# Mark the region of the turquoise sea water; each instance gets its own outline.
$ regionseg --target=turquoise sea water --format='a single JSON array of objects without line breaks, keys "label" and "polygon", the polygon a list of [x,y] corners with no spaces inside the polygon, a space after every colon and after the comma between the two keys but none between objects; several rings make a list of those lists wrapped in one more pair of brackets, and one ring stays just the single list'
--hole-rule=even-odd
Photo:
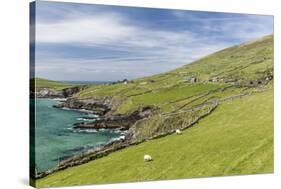
[{"label": "turquoise sea water", "polygon": [[[121,135],[120,131],[116,130],[102,130],[98,131],[94,130],[73,130],[72,127],[74,123],[81,122],[83,117],[94,117],[95,115],[90,114],[83,112],[72,110],[68,110],[58,109],[53,107],[54,104],[58,103],[57,101],[50,99],[37,99],[35,104],[36,108],[35,135],[35,158],[36,168],[39,172],[47,170],[56,166],[61,159],[77,154],[81,153],[91,148],[91,149],[102,145],[110,141],[115,139]],[[35,103],[32,100],[31,103]]]}]

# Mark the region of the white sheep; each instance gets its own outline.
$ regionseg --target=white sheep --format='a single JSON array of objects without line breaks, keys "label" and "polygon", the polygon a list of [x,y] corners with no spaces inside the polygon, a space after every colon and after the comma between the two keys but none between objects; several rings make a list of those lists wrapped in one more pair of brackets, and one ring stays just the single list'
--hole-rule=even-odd
[{"label": "white sheep", "polygon": [[175,134],[181,135],[183,133],[178,129],[177,128],[175,132],[177,133]]},{"label": "white sheep", "polygon": [[149,162],[147,161],[152,161],[152,157],[151,156],[146,154],[145,156],[144,154],[144,161]]}]

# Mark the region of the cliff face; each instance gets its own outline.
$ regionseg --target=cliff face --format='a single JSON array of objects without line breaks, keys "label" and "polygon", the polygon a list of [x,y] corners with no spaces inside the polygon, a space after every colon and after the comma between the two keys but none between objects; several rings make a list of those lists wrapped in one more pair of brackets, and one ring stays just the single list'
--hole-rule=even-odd
[{"label": "cliff face", "polygon": [[81,99],[73,98],[69,98],[64,102],[55,106],[57,108],[63,108],[78,109],[82,109],[87,110],[95,114],[100,115],[104,115],[111,110],[111,100],[107,98],[99,99],[100,100],[94,99]]}]

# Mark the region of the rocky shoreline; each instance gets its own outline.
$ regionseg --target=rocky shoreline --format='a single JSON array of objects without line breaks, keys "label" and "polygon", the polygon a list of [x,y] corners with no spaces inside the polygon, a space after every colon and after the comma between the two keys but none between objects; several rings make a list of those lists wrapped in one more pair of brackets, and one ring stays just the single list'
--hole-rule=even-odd
[{"label": "rocky shoreline", "polygon": [[32,97],[41,98],[49,98],[53,99],[58,98],[65,98],[65,100],[60,102],[58,105],[54,105],[55,108],[63,108],[85,111],[98,115],[98,119],[89,120],[84,122],[80,122],[73,125],[73,129],[93,129],[97,130],[102,129],[119,129],[126,132],[125,136],[117,140],[112,141],[99,148],[93,149],[81,154],[73,156],[59,162],[59,163],[55,168],[48,170],[44,172],[35,173],[34,178],[36,179],[44,177],[52,173],[60,170],[87,162],[91,160],[99,158],[117,150],[124,148],[134,143],[133,137],[134,135],[132,130],[130,130],[131,126],[135,124],[139,120],[149,117],[153,113],[154,109],[151,107],[145,107],[135,111],[130,114],[126,115],[121,114],[117,115],[111,115],[112,105],[111,98],[95,99],[81,99],[73,98],[72,96],[81,90],[81,87],[72,87],[74,88],[69,88],[58,91],[54,89],[44,88],[38,89],[36,92],[32,93]]},{"label": "rocky shoreline", "polygon": [[53,107],[60,108],[65,108],[81,110],[85,110],[97,115],[102,116],[103,116],[108,113],[111,109],[111,107],[110,100],[106,98],[104,99],[99,100],[95,99],[81,99],[71,98],[67,98],[66,101],[65,101]]},{"label": "rocky shoreline", "polygon": [[93,121],[95,122],[85,122],[74,124],[74,129],[103,129],[101,128],[108,129],[113,129],[118,128],[121,130],[128,130],[135,122],[139,120],[147,117],[151,114],[153,110],[149,107],[145,107],[132,113],[128,115],[112,115],[102,116],[98,118],[100,119]]}]

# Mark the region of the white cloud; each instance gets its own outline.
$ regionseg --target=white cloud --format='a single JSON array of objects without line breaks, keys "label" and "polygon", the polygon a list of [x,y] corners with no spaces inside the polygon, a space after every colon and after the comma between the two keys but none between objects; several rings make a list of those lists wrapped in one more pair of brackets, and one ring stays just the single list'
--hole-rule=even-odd
[{"label": "white cloud", "polygon": [[135,32],[135,28],[122,24],[117,17],[113,16],[98,16],[91,18],[77,18],[69,19],[53,23],[37,23],[36,28],[36,38],[37,42],[58,43],[100,43],[116,41],[126,38],[130,34]]},{"label": "white cloud", "polygon": [[[64,80],[73,78],[73,73],[79,73],[80,80],[104,80],[111,75],[112,79],[122,79],[122,77],[132,78],[144,76],[170,70],[190,62],[203,56],[224,48],[233,44],[233,42],[225,41],[225,39],[233,38],[238,40],[247,40],[271,33],[270,23],[266,23],[266,18],[256,17],[250,17],[244,20],[233,18],[219,18],[201,19],[191,16],[186,18],[183,13],[176,15],[181,18],[197,20],[199,25],[193,27],[198,27],[202,30],[201,33],[187,30],[176,31],[174,30],[166,31],[158,29],[153,29],[137,25],[131,19],[115,13],[105,14],[101,14],[93,16],[87,16],[79,14],[75,14],[62,20],[54,22],[38,22],[36,26],[36,42],[50,44],[72,44],[85,46],[89,48],[94,47],[107,48],[113,50],[121,50],[127,52],[129,56],[123,55],[119,57],[111,58],[107,57],[103,58],[72,58],[53,52],[44,57],[37,56],[37,73],[44,75],[51,75],[56,79]],[[211,36],[209,32],[217,32],[217,35]]]},{"label": "white cloud", "polygon": [[161,47],[171,45],[177,45],[184,42],[184,43],[191,42],[194,38],[193,34],[187,31],[183,32],[177,32],[156,30],[152,30],[134,25],[129,19],[125,18],[118,14],[114,14],[109,14],[89,17],[81,16],[81,15],[74,17],[73,16],[62,21],[51,23],[52,22],[37,23],[36,28],[36,42],[41,43],[78,43],[89,46],[94,45],[110,45],[114,43],[121,47],[128,46],[135,48],[144,48]]}]

